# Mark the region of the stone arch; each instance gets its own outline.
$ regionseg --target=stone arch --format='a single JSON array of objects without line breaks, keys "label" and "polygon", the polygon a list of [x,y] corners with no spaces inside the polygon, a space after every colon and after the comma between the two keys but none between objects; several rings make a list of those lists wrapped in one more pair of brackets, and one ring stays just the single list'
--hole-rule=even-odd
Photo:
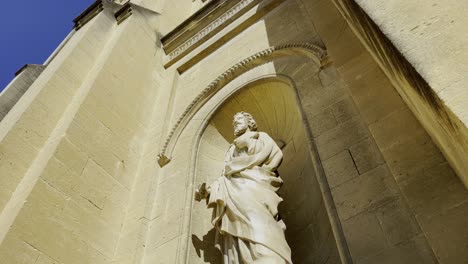
[{"label": "stone arch", "polygon": [[[193,257],[191,225],[194,214],[193,192],[196,186],[196,175],[197,159],[199,152],[199,145],[206,127],[216,110],[230,97],[242,88],[247,87],[258,81],[262,81],[274,79],[289,85],[294,88],[303,115],[308,117],[337,99],[343,97],[342,84],[335,83],[337,79],[336,72],[333,67],[324,67],[324,60],[319,64],[308,56],[295,53],[287,55],[278,56],[245,69],[236,74],[232,70],[216,79],[210,86],[203,90],[201,94],[209,93],[207,97],[197,96],[184,112],[176,123],[168,138],[172,145],[169,145],[174,159],[164,170],[165,177],[178,178],[183,177],[185,182],[182,192],[187,193],[178,207],[183,211],[177,222],[182,223],[179,237],[177,263],[191,263]],[[328,257],[335,258],[336,262],[351,263],[351,258],[325,174],[321,165],[321,161],[311,135],[309,134],[307,141],[314,172],[319,186],[325,210],[321,210],[330,227],[326,233],[327,240],[322,243],[332,245],[338,250],[332,253],[328,252]],[[306,127],[308,123],[303,117],[303,122]],[[198,242],[203,243],[202,239],[198,237]],[[306,133],[310,133],[310,128],[306,129]],[[179,132],[175,133],[179,128]]]},{"label": "stone arch", "polygon": [[[231,123],[232,116],[239,111],[246,111],[253,114],[261,131],[265,131],[273,137],[283,149],[284,160],[278,171],[286,184],[278,191],[285,201],[280,205],[280,213],[287,226],[286,236],[293,253],[293,261],[308,263],[325,263],[328,257],[337,257],[338,255],[322,194],[312,160],[308,143],[310,139],[307,132],[300,109],[296,91],[291,80],[285,76],[269,76],[251,82],[236,90],[225,99],[210,116],[199,142],[195,172],[195,185],[205,182],[212,182],[219,176],[224,164],[224,153],[233,139]],[[191,230],[192,242],[190,263],[203,263],[208,260],[212,263],[218,263],[220,255],[213,247],[214,232],[210,223],[210,211],[206,209],[204,204],[194,204],[192,211]],[[198,262],[193,253],[193,251],[203,251],[203,261]]]},{"label": "stone arch", "polygon": [[294,43],[278,46],[274,46],[253,55],[236,64],[222,74],[197,95],[178,118],[174,125],[167,136],[164,144],[158,156],[158,162],[161,167],[170,162],[173,149],[180,135],[191,119],[205,103],[218,91],[227,84],[239,76],[247,72],[256,67],[281,58],[296,56],[307,58],[314,62],[319,68],[327,63],[327,55],[325,50],[315,45],[307,43]]}]

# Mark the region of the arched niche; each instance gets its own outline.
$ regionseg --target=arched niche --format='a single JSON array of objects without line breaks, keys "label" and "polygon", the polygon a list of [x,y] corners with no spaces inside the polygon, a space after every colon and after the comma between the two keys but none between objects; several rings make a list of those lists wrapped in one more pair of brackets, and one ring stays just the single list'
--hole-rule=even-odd
[{"label": "arched niche", "polygon": [[[278,193],[283,197],[284,201],[280,206],[280,213],[287,226],[286,237],[292,249],[294,263],[339,263],[337,247],[332,233],[331,226],[311,157],[310,140],[303,119],[296,91],[291,83],[279,78],[268,78],[258,80],[246,85],[230,96],[218,107],[209,120],[200,138],[196,160],[195,175],[195,186],[203,182],[211,183],[220,176],[224,165],[224,155],[233,139],[232,116],[242,110],[251,113],[256,120],[260,131],[267,132],[282,148],[284,155],[284,160],[278,171],[285,183]],[[215,232],[210,222],[211,218],[211,210],[207,210],[205,203],[194,203],[191,214],[191,246],[189,250],[189,263],[222,263],[220,252],[213,245]]]}]

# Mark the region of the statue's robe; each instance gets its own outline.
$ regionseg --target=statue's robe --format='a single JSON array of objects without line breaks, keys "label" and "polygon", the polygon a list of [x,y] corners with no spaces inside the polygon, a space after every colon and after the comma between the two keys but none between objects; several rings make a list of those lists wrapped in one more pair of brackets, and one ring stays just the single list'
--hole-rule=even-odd
[{"label": "statue's robe", "polygon": [[261,132],[246,132],[235,140],[226,154],[225,163],[225,169],[223,175],[210,186],[209,206],[214,208],[212,222],[221,236],[217,238],[217,243],[224,255],[224,264],[252,263],[291,264],[291,252],[284,235],[284,223],[276,221],[278,204],[283,200],[276,193],[282,183],[281,178],[277,175],[276,171],[282,160],[282,152],[274,141],[268,134]]}]

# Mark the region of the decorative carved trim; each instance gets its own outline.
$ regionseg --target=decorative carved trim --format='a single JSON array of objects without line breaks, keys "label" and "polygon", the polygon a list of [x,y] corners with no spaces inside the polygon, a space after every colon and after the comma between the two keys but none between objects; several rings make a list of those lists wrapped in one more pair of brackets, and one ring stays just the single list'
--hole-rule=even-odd
[{"label": "decorative carved trim", "polygon": [[[177,70],[180,74],[182,74],[201,61],[215,51],[221,47],[230,40],[236,37],[242,32],[248,28],[281,4],[287,0],[272,0],[270,1],[265,1],[262,7],[258,8],[255,13],[237,26],[228,32],[224,34],[221,38],[217,40],[202,51],[192,57],[187,61],[178,67]],[[186,54],[196,47],[201,44],[196,44],[191,47],[182,54],[175,59],[166,64],[165,67],[168,68],[179,60],[183,58]],[[252,2],[253,5],[257,4],[257,2]]]},{"label": "decorative carved trim", "polygon": [[171,61],[178,56],[182,54],[192,46],[197,43],[212,32],[219,28],[223,25],[225,25],[228,20],[231,19],[240,13],[244,9],[248,8],[253,3],[260,2],[257,0],[242,0],[213,21],[193,36],[187,40],[179,46],[173,51],[168,54]]},{"label": "decorative carved trim", "polygon": [[220,16],[224,11],[228,9],[240,0],[212,0],[204,6],[184,21],[174,29],[161,38],[161,41],[163,45],[163,48],[166,54],[171,52],[187,39],[192,36],[209,23],[210,19]]},{"label": "decorative carved trim", "polygon": [[236,64],[221,75],[199,93],[193,101],[189,104],[181,115],[177,120],[175,124],[169,133],[158,157],[158,164],[162,167],[169,163],[172,159],[167,156],[167,151],[172,149],[173,141],[176,140],[188,123],[190,118],[203,106],[203,104],[213,96],[215,92],[237,77],[255,67],[262,65],[275,59],[276,58],[297,54],[304,55],[314,60],[318,65],[322,66],[327,63],[327,54],[325,50],[315,45],[307,43],[292,43],[294,44],[289,44],[271,47],[263,51],[259,52]]},{"label": "decorative carved trim", "polygon": [[79,30],[81,28],[93,18],[97,15],[103,10],[104,10],[103,2],[100,0],[98,0],[90,6],[77,17],[72,21],[75,23],[74,28],[75,30]]},{"label": "decorative carved trim", "polygon": [[127,2],[123,7],[116,12],[114,16],[115,16],[118,25],[120,24],[133,14],[132,5],[129,3],[131,2]]}]

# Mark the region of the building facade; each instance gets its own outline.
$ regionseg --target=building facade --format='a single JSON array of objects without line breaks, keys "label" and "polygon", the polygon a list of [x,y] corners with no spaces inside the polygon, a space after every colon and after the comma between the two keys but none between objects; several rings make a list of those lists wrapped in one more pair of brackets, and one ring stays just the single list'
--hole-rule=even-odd
[{"label": "building facade", "polygon": [[280,208],[294,263],[432,263],[451,264],[468,262],[468,76],[468,35],[462,34],[468,20],[464,14],[468,4],[461,1],[446,1],[292,0],[118,0],[96,2],[75,19],[75,28],[43,65],[25,65],[0,96],[0,262],[7,264],[125,264],[222,263],[220,254],[214,246],[215,232],[210,222],[211,211],[193,199],[196,185],[218,178],[224,166],[224,155],[233,138],[232,117],[236,112],[247,111],[256,118],[259,130],[268,132],[283,149],[284,159],[279,172],[285,182],[279,193],[285,199]]}]

